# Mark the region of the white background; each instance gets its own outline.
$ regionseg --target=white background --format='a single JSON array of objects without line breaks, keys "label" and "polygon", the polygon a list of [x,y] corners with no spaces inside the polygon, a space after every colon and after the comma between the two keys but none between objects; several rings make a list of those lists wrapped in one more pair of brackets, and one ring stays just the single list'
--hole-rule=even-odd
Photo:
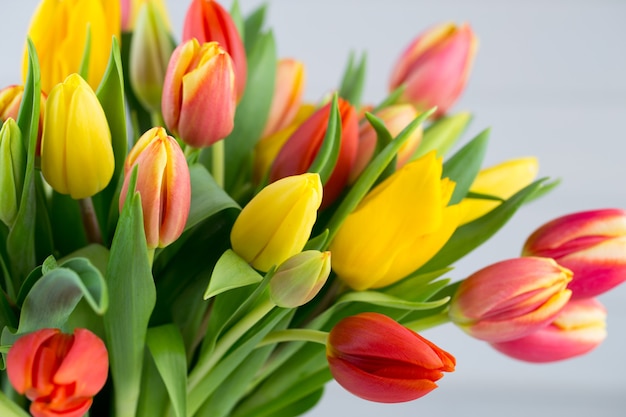
[{"label": "white background", "polygon": [[[540,176],[560,177],[564,182],[553,193],[523,208],[490,242],[458,264],[452,276],[459,279],[487,264],[518,255],[523,241],[532,230],[552,218],[575,211],[608,207],[626,208],[625,126],[626,104],[626,2],[618,0],[529,0],[522,2],[487,0],[404,1],[270,0],[268,20],[276,35],[280,57],[290,56],[304,61],[308,70],[307,98],[315,101],[338,84],[349,50],[368,51],[369,65],[365,100],[374,103],[383,99],[392,64],[409,41],[428,26],[448,20],[470,23],[480,39],[480,48],[469,84],[455,110],[471,110],[475,117],[465,140],[487,127],[492,127],[491,143],[486,160],[487,165],[518,156],[537,155],[541,164]],[[396,416],[564,416],[625,417],[626,408],[626,284],[599,298],[607,306],[609,338],[599,348],[582,358],[546,365],[530,365],[507,358],[449,325],[423,333],[427,337],[457,357],[457,371],[442,378],[439,389],[415,402],[397,405],[372,404],[354,397],[331,383],[320,405],[306,416],[378,416],[385,413]],[[29,19],[37,1],[2,0],[0,86],[20,82],[22,47]],[[176,37],[180,39],[183,17],[188,1],[168,1]],[[244,13],[253,10],[261,1],[241,0]]]}]

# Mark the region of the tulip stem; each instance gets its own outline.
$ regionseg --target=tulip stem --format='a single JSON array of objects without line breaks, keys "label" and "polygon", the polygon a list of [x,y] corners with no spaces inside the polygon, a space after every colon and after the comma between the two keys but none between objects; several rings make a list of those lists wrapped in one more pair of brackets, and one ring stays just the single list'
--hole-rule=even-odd
[{"label": "tulip stem", "polygon": [[402,325],[416,332],[418,332],[432,328],[449,322],[448,309],[445,310],[437,314],[420,319],[410,322],[406,323],[402,323]]},{"label": "tulip stem", "polygon": [[322,331],[310,329],[287,329],[285,330],[275,331],[268,334],[256,347],[260,347],[272,344],[284,342],[299,341],[312,342],[325,345],[327,343],[328,333]]},{"label": "tulip stem", "polygon": [[91,196],[83,199],[78,199],[79,203],[83,225],[86,235],[88,243],[102,243],[102,238],[100,228]]},{"label": "tulip stem", "polygon": [[224,141],[220,140],[216,142],[211,146],[212,165],[211,166],[212,174],[215,181],[220,188],[224,188],[224,158],[225,154]]}]

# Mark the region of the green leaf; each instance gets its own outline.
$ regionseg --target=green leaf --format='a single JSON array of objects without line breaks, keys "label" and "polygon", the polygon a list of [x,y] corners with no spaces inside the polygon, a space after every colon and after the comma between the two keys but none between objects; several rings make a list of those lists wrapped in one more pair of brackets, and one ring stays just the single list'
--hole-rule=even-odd
[{"label": "green leaf", "polygon": [[89,79],[88,78],[90,59],[91,43],[91,24],[89,23],[87,24],[86,33],[85,44],[83,48],[83,52],[78,72],[78,74],[85,80]]},{"label": "green leaf", "polygon": [[156,293],[149,260],[144,231],[140,194],[135,192],[137,169],[133,170],[127,198],[118,223],[111,247],[109,264],[106,275],[109,288],[110,304],[104,320],[114,391],[116,415],[135,415],[138,400],[144,351],[148,322],[156,301]]},{"label": "green leaf", "polygon": [[406,85],[403,84],[397,88],[390,93],[385,99],[372,110],[372,113],[376,113],[379,111],[396,103],[402,95],[406,89]]},{"label": "green leaf", "polygon": [[355,55],[352,51],[349,56],[349,60],[341,81],[339,91],[339,96],[343,98],[358,108],[361,99],[364,86],[366,70],[366,52],[363,53],[358,63],[355,63]]},{"label": "green leaf", "polygon": [[19,406],[8,398],[1,390],[0,393],[0,414],[4,417],[28,417],[31,415],[25,411]]},{"label": "green leaf", "polygon": [[477,199],[494,201],[501,202],[506,201],[503,198],[496,196],[485,194],[468,191],[466,195],[465,194],[465,198]]},{"label": "green leaf", "polygon": [[212,276],[203,298],[206,300],[226,291],[258,283],[262,281],[263,277],[258,273],[243,259],[231,250],[227,250],[218,261],[214,268]]},{"label": "green leaf", "polygon": [[338,159],[340,150],[342,130],[341,119],[338,107],[338,96],[334,95],[332,101],[326,133],[317,155],[309,168],[308,172],[320,174],[321,183],[326,184],[334,169]]},{"label": "green leaf", "polygon": [[543,183],[541,185],[534,193],[525,200],[525,204],[536,200],[542,197],[550,192],[557,187],[561,183],[561,179],[556,179],[551,181]]},{"label": "green leaf", "polygon": [[428,296],[424,296],[423,292],[427,285],[436,279],[440,277],[453,269],[452,267],[449,267],[428,273],[423,273],[415,272],[404,278],[396,283],[381,290],[387,294],[402,298],[407,300],[418,301],[423,301],[428,299]]},{"label": "green leaf", "polygon": [[450,300],[446,298],[443,298],[435,301],[421,302],[410,301],[387,294],[381,292],[369,291],[360,291],[358,292],[350,292],[341,297],[336,303],[337,305],[349,302],[362,302],[372,305],[405,310],[426,310],[435,308],[445,304]]},{"label": "green leaf", "polygon": [[187,363],[185,349],[181,335],[177,328],[173,325],[167,325],[148,329],[146,342],[161,377],[167,389],[176,416],[181,417],[186,417]]},{"label": "green leaf", "polygon": [[245,23],[241,11],[240,5],[238,0],[233,1],[233,2],[229,13],[233,21],[242,40],[246,39],[245,38]]},{"label": "green leaf", "polygon": [[479,171],[487,149],[489,135],[491,129],[486,129],[469,142],[444,163],[443,168],[442,177],[447,177],[456,183],[453,194],[448,204],[451,205],[458,203],[465,197]]},{"label": "green leaf", "polygon": [[324,388],[321,388],[316,391],[304,397],[299,399],[279,410],[273,412],[272,416],[281,417],[289,417],[301,415],[313,408],[321,399],[324,392]]},{"label": "green leaf", "polygon": [[414,160],[424,155],[433,150],[436,150],[438,156],[444,156],[452,147],[460,137],[465,130],[471,120],[471,114],[467,112],[463,112],[454,115],[442,117],[425,129],[422,140],[411,159]]},{"label": "green leaf", "polygon": [[483,243],[496,233],[512,216],[527,198],[531,197],[546,179],[544,178],[534,182],[521,190],[503,203],[485,215],[473,221],[458,228],[449,240],[437,254],[418,271],[421,273],[430,272],[447,267],[464,256]]},{"label": "green leaf", "polygon": [[245,48],[248,54],[254,49],[257,40],[262,36],[261,31],[263,27],[267,8],[267,4],[263,4],[256,9],[245,19],[243,33],[244,42]]},{"label": "green leaf", "polygon": [[308,241],[302,251],[309,250],[315,250],[322,251],[326,244],[329,233],[328,229],[325,229],[323,232]]},{"label": "green leaf", "polygon": [[[368,121],[377,133],[377,140],[375,149],[372,158],[379,154],[393,139],[390,133],[387,129],[382,119],[370,113],[366,113],[365,115]],[[377,179],[375,184],[378,184],[395,172],[397,160],[397,155],[394,155],[394,157]]]}]

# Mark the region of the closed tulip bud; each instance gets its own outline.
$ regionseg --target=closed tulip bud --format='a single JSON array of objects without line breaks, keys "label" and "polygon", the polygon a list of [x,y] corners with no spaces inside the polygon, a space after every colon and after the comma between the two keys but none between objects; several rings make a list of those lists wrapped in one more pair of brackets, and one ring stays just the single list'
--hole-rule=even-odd
[{"label": "closed tulip bud", "polygon": [[2,196],[0,199],[0,220],[10,227],[14,221],[18,211],[20,198],[22,193],[26,161],[26,154],[21,133],[17,124],[11,117],[5,121],[0,130],[0,190],[2,190]]},{"label": "closed tulip bud", "polygon": [[[494,196],[506,200],[525,187],[532,183],[537,175],[539,167],[536,157],[524,157],[509,160],[491,167],[481,170],[470,187],[470,191],[476,193]],[[499,201],[473,198],[464,198],[461,203],[463,215],[462,224],[468,223],[486,214],[501,204]]]},{"label": "closed tulip bud", "polygon": [[148,248],[164,247],[172,243],[182,234],[189,214],[191,198],[191,189],[189,169],[183,152],[175,139],[167,134],[164,128],[155,127],[143,134],[129,153],[125,162],[125,176],[119,204],[120,211],[124,205],[130,178],[130,173],[134,166],[138,167],[136,190],[141,196],[145,234]]},{"label": "closed tulip bud", "polygon": [[490,342],[501,342],[520,338],[528,335],[552,322],[571,297],[571,291],[566,288],[573,274],[549,258],[524,257],[502,261],[483,268],[462,281],[450,303],[449,318],[459,327],[473,337]]},{"label": "closed tulip bud", "polygon": [[446,23],[434,27],[424,33],[413,41],[403,53],[395,65],[390,82],[390,90],[394,90],[402,85],[406,85],[402,98],[413,105],[420,111],[424,111],[437,105],[436,117],[443,115],[455,102],[463,90],[469,76],[477,46],[477,39],[468,24],[457,26],[451,23]]},{"label": "closed tulip bud", "polygon": [[[317,156],[326,134],[331,107],[331,102],[319,109],[297,128],[281,149],[276,158],[270,171],[270,182],[287,176],[301,174],[307,171]],[[341,194],[347,183],[349,174],[355,159],[358,142],[358,123],[356,109],[346,101],[338,98],[338,108],[340,113],[342,133],[338,159],[334,169],[324,187],[324,201],[321,208],[327,207]]]},{"label": "closed tulip bud", "polygon": [[287,177],[270,184],[261,190],[241,211],[233,226],[230,237],[233,250],[255,268],[264,272],[269,270],[272,266],[281,264],[289,258],[302,251],[311,233],[312,228],[316,220],[317,211],[322,201],[322,185],[318,174],[307,173],[300,175]]},{"label": "closed tulip bud", "polygon": [[217,2],[212,0],[192,0],[192,1],[187,11],[183,27],[183,42],[195,38],[201,43],[212,42],[218,42],[232,58],[235,72],[236,92],[237,101],[243,96],[247,79],[247,61],[245,48],[242,39],[232,18],[228,12]]},{"label": "closed tulip bud", "polygon": [[121,0],[121,30],[124,32],[132,32],[135,28],[141,8],[147,3],[151,3],[152,7],[156,7],[157,13],[160,17],[164,26],[160,29],[170,32],[171,30],[171,24],[169,20],[167,10],[165,6],[164,0]]},{"label": "closed tulip bud", "polygon": [[265,137],[275,133],[289,126],[294,120],[300,107],[304,91],[305,81],[305,68],[303,63],[292,59],[283,59],[278,62],[276,73],[276,82],[268,119],[261,137]]},{"label": "closed tulip bud", "polygon": [[171,56],[164,81],[162,101],[162,113],[167,127],[189,145],[196,148],[206,147],[228,136],[233,129],[236,104],[233,64],[229,54],[214,41],[200,45],[196,39],[191,39],[177,47]]},{"label": "closed tulip bud", "polygon": [[[56,84],[61,83],[69,74],[79,72],[87,39],[88,29],[90,42],[89,69],[87,79],[90,86],[95,90],[98,86],[108,64],[113,36],[120,38],[120,2],[111,0],[42,0],[32,18],[28,34],[36,47],[41,73],[41,89],[49,93]],[[25,54],[23,73],[25,79],[27,67],[27,50]]]},{"label": "closed tulip bud", "polygon": [[572,298],[576,299],[593,297],[608,291],[626,280],[626,211],[619,209],[601,209],[575,213],[560,217],[545,224],[535,231],[527,240],[523,249],[523,255],[542,256],[553,258],[561,265],[569,269],[575,274],[568,288],[572,290]]},{"label": "closed tulip bud", "polygon": [[330,332],[326,352],[329,368],[335,380],[344,388],[353,394],[366,400],[384,403],[394,403],[410,401],[421,397],[438,387],[436,381],[443,377],[443,372],[454,372],[456,363],[454,357],[423,337],[386,316],[376,313],[363,313],[345,318],[335,325]]},{"label": "closed tulip bud", "polygon": [[[377,134],[373,127],[366,121],[362,121],[360,125],[358,147],[356,159],[351,171],[349,182],[354,182],[369,163],[373,156],[377,145]],[[384,123],[391,136],[394,138],[398,136],[402,130],[414,120],[418,115],[417,111],[410,104],[400,104],[387,107],[375,113]],[[410,138],[403,145],[398,152],[396,162],[396,169],[400,168],[407,163],[417,148],[422,138],[423,131],[421,126],[412,131]]]},{"label": "closed tulip bud", "polygon": [[[20,85],[12,85],[0,90],[0,122],[4,122],[10,118],[17,121],[19,111],[23,97],[24,87]],[[36,148],[35,152],[38,157],[40,155],[41,139],[43,127],[44,111],[47,96],[42,92],[40,98],[40,109]]]},{"label": "closed tulip bud", "polygon": [[312,250],[308,250],[295,255],[283,262],[277,269],[269,284],[271,298],[278,307],[293,308],[298,307],[307,303],[314,298],[325,283],[330,273],[331,267],[331,255],[329,251],[323,252]]},{"label": "closed tulip bud", "polygon": [[105,114],[93,90],[78,74],[71,74],[63,83],[56,85],[50,93],[46,105],[41,150],[41,169],[44,177],[53,189],[62,194],[68,194],[76,200],[92,196],[106,187],[112,178],[115,163],[111,141],[111,135]]},{"label": "closed tulip bud", "polygon": [[447,179],[441,179],[443,162],[432,153],[407,164],[373,189],[344,221],[330,245],[333,256],[333,269],[344,282],[355,290],[383,287],[394,283],[418,269],[434,256],[448,240],[456,228],[459,218],[458,205],[448,206],[455,184]]},{"label": "closed tulip bud", "polygon": [[596,348],[606,337],[606,310],[600,302],[592,298],[587,299],[570,300],[561,311],[552,323],[523,338],[491,344],[495,349],[513,358],[528,362],[543,363],[564,360],[585,354]]},{"label": "closed tulip bud", "polygon": [[133,91],[142,105],[151,112],[159,112],[161,108],[161,98],[165,76],[170,57],[175,46],[166,25],[166,17],[158,6],[158,2],[154,0],[148,0],[143,2],[138,15],[135,29],[130,46],[129,78]]},{"label": "closed tulip bud", "polygon": [[42,329],[19,338],[9,350],[6,360],[7,372],[10,383],[17,392],[24,395],[31,401],[30,412],[34,417],[79,417],[85,415],[92,403],[92,397],[100,391],[106,382],[108,370],[108,356],[106,348],[102,340],[88,330],[78,328],[71,334],[65,334],[56,329]]}]

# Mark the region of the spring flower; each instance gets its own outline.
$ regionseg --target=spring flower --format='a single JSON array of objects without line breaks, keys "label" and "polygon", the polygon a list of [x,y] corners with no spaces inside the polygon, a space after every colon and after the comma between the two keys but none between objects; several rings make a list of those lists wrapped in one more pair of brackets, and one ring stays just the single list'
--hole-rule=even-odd
[{"label": "spring flower", "polygon": [[601,209],[574,213],[554,219],[537,229],[527,240],[523,249],[523,255],[542,256],[553,258],[561,265],[573,271],[574,277],[568,288],[572,290],[572,297],[576,299],[597,296],[626,281],[626,211],[619,209]]},{"label": "spring flower", "polygon": [[[275,160],[270,171],[270,182],[287,176],[301,174],[307,171],[315,159],[325,136],[330,115],[331,103],[319,109],[296,130],[282,147]],[[328,207],[342,192],[347,183],[349,174],[355,159],[358,139],[358,124],[356,111],[353,106],[343,99],[338,99],[338,106],[342,127],[341,141],[338,159],[334,169],[324,188],[324,201],[321,208]]]},{"label": "spring flower", "polygon": [[450,303],[449,318],[459,327],[473,337],[490,342],[498,342],[518,339],[528,335],[552,322],[570,298],[572,292],[566,288],[573,274],[549,258],[523,257],[502,261],[483,268],[462,281]]},{"label": "spring flower", "polygon": [[387,286],[407,276],[431,259],[448,240],[456,228],[459,218],[458,205],[448,206],[455,184],[447,179],[442,179],[442,161],[432,152],[423,157],[407,164],[370,191],[340,227],[330,246],[333,257],[333,269],[344,282],[355,290],[362,290]]},{"label": "spring flower", "polygon": [[[377,145],[377,135],[375,130],[367,121],[363,121],[360,126],[359,133],[359,141],[356,159],[351,171],[349,182],[353,183],[369,163],[373,156]],[[415,119],[418,115],[417,111],[409,104],[399,104],[386,107],[375,113],[384,123],[389,132],[393,138],[397,137],[400,132]],[[397,154],[396,168],[400,168],[407,163],[417,148],[422,138],[423,131],[421,126],[412,131],[410,138],[406,141]]]},{"label": "spring flower", "polygon": [[[524,157],[509,160],[491,167],[481,170],[470,187],[470,191],[476,193],[494,196],[506,200],[531,183],[536,178],[539,167],[536,157]],[[483,199],[469,198],[465,198],[461,203],[463,216],[462,224],[468,223],[482,216],[497,207],[500,203],[499,201]]]},{"label": "spring flower", "polygon": [[0,190],[2,190],[2,196],[0,199],[0,220],[8,226],[12,225],[16,217],[23,186],[26,163],[26,154],[20,130],[15,121],[11,117],[5,121],[0,130]]},{"label": "spring flower", "polygon": [[236,220],[231,231],[231,243],[234,251],[258,270],[265,272],[275,265],[279,265],[292,256],[302,251],[309,237],[317,216],[317,212],[322,200],[322,185],[318,174],[307,173],[299,175],[287,177],[270,184],[261,190],[243,209]]},{"label": "spring flower", "polygon": [[189,145],[197,148],[206,147],[228,136],[233,128],[236,103],[233,64],[229,55],[215,42],[200,44],[194,38],[176,47],[170,59],[163,86],[162,109],[163,117],[168,128]]},{"label": "spring flower", "polygon": [[606,338],[606,310],[600,302],[593,298],[570,300],[561,311],[552,323],[522,338],[503,342],[491,343],[495,349],[506,355],[523,361],[540,363],[564,360],[585,354],[594,349]]},{"label": "spring flower", "polygon": [[105,114],[93,90],[78,74],[71,74],[63,83],[56,85],[50,93],[46,105],[41,148],[41,169],[44,177],[53,189],[62,194],[68,194],[76,200],[92,196],[106,187],[112,178],[114,167],[114,158],[109,128]]},{"label": "spring flower", "polygon": [[[10,118],[17,121],[20,107],[22,102],[24,89],[23,85],[11,85],[0,90],[0,122],[4,122]],[[44,112],[46,100],[47,99],[46,95],[42,91],[40,98],[40,113],[36,146],[36,155],[40,156],[41,139],[43,127]]]},{"label": "spring flower", "polygon": [[[62,82],[68,75],[79,71],[83,59],[88,29],[90,36],[89,70],[87,80],[94,91],[98,86],[108,64],[113,36],[120,37],[120,2],[109,0],[42,0],[33,16],[28,33],[34,44],[37,51],[41,73],[41,89],[49,94],[55,84]],[[27,62],[27,51],[25,55],[23,73],[26,78]]]},{"label": "spring flower", "polygon": [[159,2],[152,0],[143,2],[138,14],[135,29],[131,40],[129,62],[129,78],[133,91],[140,102],[144,107],[152,112],[159,112],[161,108],[161,98],[165,76],[170,57],[175,47],[170,34],[166,29],[166,16],[163,9],[159,8]]},{"label": "spring flower", "polygon": [[349,392],[364,399],[377,402],[388,403],[406,402],[422,397],[437,387],[436,381],[442,377],[444,372],[453,372],[455,368],[455,358],[426,339],[388,317],[377,313],[363,313],[345,318],[335,325],[330,332],[327,345],[326,353],[330,370],[336,381]]},{"label": "spring flower", "polygon": [[164,0],[121,0],[121,30],[124,32],[132,32],[134,29],[141,9],[145,4],[150,3],[152,7],[156,7],[156,13],[161,17],[163,26],[168,32],[171,31],[171,24],[169,20],[167,9],[165,6]]},{"label": "spring flower", "polygon": [[298,307],[305,304],[315,297],[326,281],[331,271],[331,255],[329,251],[323,252],[313,250],[309,250],[296,254],[279,265],[269,284],[271,298],[279,307],[292,308]]},{"label": "spring flower", "polygon": [[106,348],[102,340],[88,330],[78,328],[71,334],[65,334],[56,329],[42,329],[19,338],[8,352],[6,360],[8,378],[15,390],[24,395],[31,401],[30,412],[34,417],[79,417],[85,414],[92,404],[92,397],[100,391],[106,382],[108,370],[108,356]]},{"label": "spring flower", "polygon": [[187,11],[183,27],[183,41],[187,41],[195,37],[200,43],[211,42],[217,42],[232,57],[235,76],[236,90],[236,96],[239,101],[243,95],[247,79],[247,62],[246,53],[242,39],[232,18],[228,12],[217,2],[212,0],[192,0],[192,1]]},{"label": "spring flower", "polygon": [[129,153],[125,162],[125,176],[119,204],[121,210],[124,204],[130,179],[130,173],[134,166],[138,166],[136,189],[141,194],[144,226],[148,248],[164,247],[175,241],[183,232],[189,213],[191,198],[191,189],[189,169],[184,155],[176,140],[172,137],[161,127],[155,127],[143,134]]},{"label": "spring flower", "polygon": [[305,68],[302,62],[292,59],[282,59],[277,63],[276,78],[276,82],[269,116],[261,138],[275,133],[289,126],[294,120],[300,107],[304,91],[305,81]]},{"label": "spring flower", "polygon": [[424,111],[437,105],[436,117],[443,115],[455,102],[461,93],[469,76],[477,46],[477,40],[469,25],[456,26],[452,23],[446,23],[435,26],[415,39],[406,49],[396,63],[390,81],[390,91],[406,83],[406,89],[403,94],[403,99],[412,104],[420,111]]}]

